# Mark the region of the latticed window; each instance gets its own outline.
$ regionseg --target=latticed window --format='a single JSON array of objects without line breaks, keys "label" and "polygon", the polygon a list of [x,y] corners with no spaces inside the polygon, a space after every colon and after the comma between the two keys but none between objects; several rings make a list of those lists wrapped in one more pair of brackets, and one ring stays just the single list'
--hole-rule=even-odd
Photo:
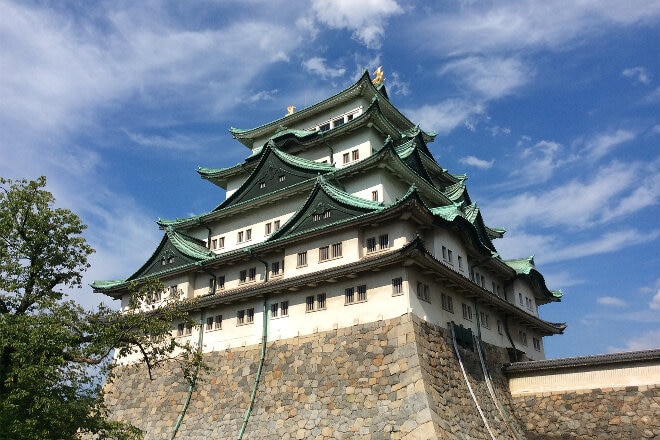
[{"label": "latticed window", "polygon": [[237,324],[240,325],[245,323],[245,310],[238,310],[237,313]]},{"label": "latticed window", "polygon": [[319,261],[324,261],[329,259],[329,246],[324,246],[319,248]]},{"label": "latticed window", "polygon": [[221,329],[222,327],[222,315],[216,315],[214,318],[214,329]]},{"label": "latticed window", "polygon": [[332,245],[332,258],[337,258],[342,256],[342,243],[340,242],[341,243],[336,243]]},{"label": "latticed window", "polygon": [[403,292],[403,290],[402,285],[403,287],[402,279],[403,278],[400,277],[392,279],[392,284],[393,294],[395,295],[404,293]]},{"label": "latticed window", "polygon": [[271,317],[274,318],[278,317],[279,307],[279,303],[274,303],[272,304],[271,305]]},{"label": "latticed window", "polygon": [[359,159],[359,150],[353,150],[352,153],[352,160],[355,161]]},{"label": "latticed window", "polygon": [[317,309],[325,309],[326,307],[326,294],[324,293],[322,293],[317,295]]},{"label": "latticed window", "polygon": [[379,246],[381,250],[389,248],[389,239],[388,234],[384,234],[379,236]]},{"label": "latticed window", "polygon": [[206,320],[206,330],[212,330],[213,328],[213,317],[207,317]]},{"label": "latticed window", "polygon": [[314,309],[314,296],[307,296],[306,299],[306,311],[313,311]]},{"label": "latticed window", "polygon": [[280,303],[281,315],[282,316],[288,316],[288,308],[289,306],[288,301],[284,301]]},{"label": "latticed window", "polygon": [[246,310],[246,321],[247,323],[251,323],[254,322],[254,308],[250,308]]},{"label": "latticed window", "polygon": [[242,283],[246,282],[247,278],[247,270],[241,270],[239,273],[239,282]]},{"label": "latticed window", "polygon": [[250,268],[249,271],[249,279],[250,281],[254,281],[256,278],[256,268]]},{"label": "latticed window", "polygon": [[442,293],[441,294],[441,304],[443,309],[452,313],[454,312],[453,305],[453,298],[449,295]]},{"label": "latticed window", "polygon": [[371,238],[367,238],[367,252],[375,252],[377,249],[376,245],[376,241],[375,237],[369,237]]},{"label": "latticed window", "polygon": [[350,304],[354,302],[355,300],[355,296],[354,294],[355,292],[353,287],[351,287],[345,289],[345,304]]},{"label": "latticed window", "polygon": [[359,285],[361,286],[357,286],[357,299],[359,302],[366,301],[367,299],[367,290],[366,285]]},{"label": "latticed window", "polygon": [[297,266],[299,267],[308,265],[307,264],[307,252],[305,251],[297,254]]}]

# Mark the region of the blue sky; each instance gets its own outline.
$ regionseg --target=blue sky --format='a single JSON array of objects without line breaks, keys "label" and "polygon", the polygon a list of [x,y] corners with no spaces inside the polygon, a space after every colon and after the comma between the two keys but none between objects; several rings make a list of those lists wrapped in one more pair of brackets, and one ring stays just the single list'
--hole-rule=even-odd
[{"label": "blue sky", "polygon": [[[504,259],[533,255],[550,288],[564,290],[564,301],[541,308],[542,318],[570,325],[564,335],[545,339],[548,358],[660,347],[660,2],[627,0],[459,2],[347,1],[145,1],[49,2],[0,0],[0,176],[32,179],[45,174],[59,205],[75,210],[89,226],[86,237],[96,249],[86,281],[127,277],[150,255],[160,238],[154,219],[181,217],[208,211],[225,198],[221,190],[198,178],[195,168],[232,166],[245,158],[249,151],[228,134],[228,127],[250,128],[283,116],[289,104],[302,108],[351,85],[366,68],[383,66],[391,101],[425,130],[439,133],[431,149],[440,164],[455,174],[468,173],[468,188],[490,226],[507,228],[507,235],[495,243]],[[72,295],[88,307],[102,299],[86,287]]]}]

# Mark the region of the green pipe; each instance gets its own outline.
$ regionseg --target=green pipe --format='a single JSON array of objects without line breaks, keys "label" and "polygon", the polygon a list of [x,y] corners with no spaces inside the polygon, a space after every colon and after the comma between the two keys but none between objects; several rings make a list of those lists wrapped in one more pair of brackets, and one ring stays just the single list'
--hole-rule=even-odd
[{"label": "green pipe", "polygon": [[263,310],[262,344],[261,351],[261,356],[258,367],[257,374],[251,395],[250,403],[249,404],[244,417],[243,423],[239,432],[237,439],[241,440],[248,423],[255,400],[259,382],[261,377],[262,369],[264,364],[266,351],[268,316],[267,295],[264,295]]},{"label": "green pipe", "polygon": [[[199,365],[197,364],[194,370],[192,379],[189,385],[187,397],[181,412],[177,420],[172,433],[169,440],[173,440],[177,434],[186,412],[191,400],[191,397],[196,384],[197,377],[199,369]],[[199,332],[197,352],[200,353],[202,349],[203,336],[205,315],[205,310],[203,307],[200,312],[200,328]]]}]

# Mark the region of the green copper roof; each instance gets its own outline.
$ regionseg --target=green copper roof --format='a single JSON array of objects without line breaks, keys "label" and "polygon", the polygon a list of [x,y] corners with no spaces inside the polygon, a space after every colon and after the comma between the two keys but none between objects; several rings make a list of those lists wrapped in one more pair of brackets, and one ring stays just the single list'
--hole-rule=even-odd
[{"label": "green copper roof", "polygon": [[356,218],[365,214],[384,209],[383,203],[370,201],[347,193],[329,184],[323,176],[318,176],[316,184],[305,203],[297,213],[269,238],[270,242],[291,235],[298,235],[315,230],[324,229],[332,225]]},{"label": "green copper roof", "polygon": [[551,301],[558,301],[562,298],[563,294],[560,290],[556,290],[550,291],[546,286],[544,278],[540,272],[536,269],[533,256],[529,257],[509,260],[504,260],[503,262],[514,270],[518,276],[527,277],[532,285],[538,289],[545,297]]}]

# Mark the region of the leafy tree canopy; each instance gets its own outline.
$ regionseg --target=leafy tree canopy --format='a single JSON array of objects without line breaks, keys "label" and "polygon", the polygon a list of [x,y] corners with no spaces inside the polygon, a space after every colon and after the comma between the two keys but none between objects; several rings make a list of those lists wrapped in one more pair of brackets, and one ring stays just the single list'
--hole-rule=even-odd
[{"label": "leafy tree canopy", "polygon": [[140,306],[164,288],[158,280],[148,280],[132,285],[129,309],[118,312],[102,305],[91,312],[66,299],[66,289],[82,287],[82,275],[89,266],[88,257],[94,251],[81,235],[86,227],[77,215],[68,210],[54,207],[54,197],[45,189],[46,179],[42,177],[34,181],[0,179],[0,438],[19,440],[26,439],[72,439],[87,433],[95,434],[97,438],[130,439],[140,438],[140,431],[129,425],[108,420],[101,384],[105,378],[111,378],[114,366],[113,353],[117,357],[136,356],[147,364],[149,372],[163,362],[175,357],[180,361],[187,379],[192,382],[200,362],[200,354],[190,344],[182,345],[170,334],[173,320],[190,321],[176,298],[148,314]]}]

